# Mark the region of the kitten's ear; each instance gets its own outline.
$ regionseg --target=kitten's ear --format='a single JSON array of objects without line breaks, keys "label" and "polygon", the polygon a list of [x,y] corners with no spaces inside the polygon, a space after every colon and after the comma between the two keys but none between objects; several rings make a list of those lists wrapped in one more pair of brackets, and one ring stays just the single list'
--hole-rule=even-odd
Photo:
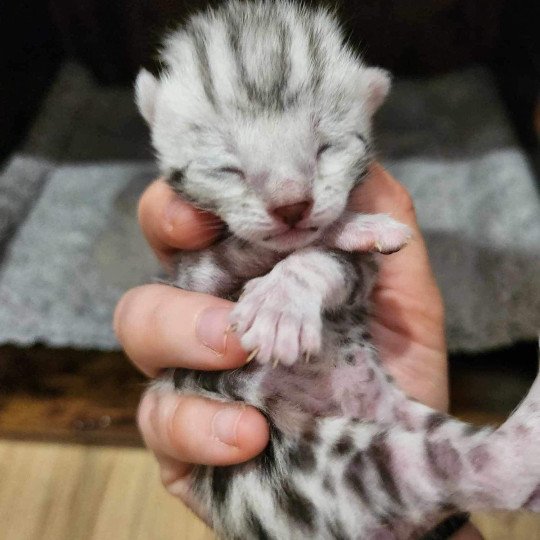
[{"label": "kitten's ear", "polygon": [[362,72],[362,76],[364,84],[364,88],[366,93],[366,101],[369,115],[372,115],[377,111],[384,101],[391,87],[391,76],[389,72],[380,68],[370,67],[364,69]]},{"label": "kitten's ear", "polygon": [[136,79],[135,86],[136,101],[140,112],[149,125],[153,124],[156,96],[159,82],[150,72],[145,69],[141,69]]}]

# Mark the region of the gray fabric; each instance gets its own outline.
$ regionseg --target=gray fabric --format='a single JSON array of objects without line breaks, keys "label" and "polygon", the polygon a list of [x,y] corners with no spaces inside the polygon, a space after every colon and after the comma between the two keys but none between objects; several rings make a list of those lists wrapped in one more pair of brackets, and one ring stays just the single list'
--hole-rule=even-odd
[{"label": "gray fabric", "polygon": [[116,348],[117,344],[111,332],[111,315],[113,307],[123,291],[130,287],[150,280],[157,273],[157,266],[141,236],[134,218],[137,198],[155,172],[152,165],[114,164],[59,166],[51,175],[43,194],[10,245],[0,276],[0,342],[11,342],[27,345],[37,342],[58,346]]},{"label": "gray fabric", "polygon": [[422,80],[399,81],[378,117],[378,146],[389,170],[407,186],[415,201],[419,222],[424,232],[436,276],[442,289],[447,311],[447,334],[451,350],[481,350],[510,344],[520,339],[536,339],[540,329],[540,202],[538,185],[523,153],[519,148],[490,76],[481,69],[472,69],[444,76]]},{"label": "gray fabric", "polygon": [[389,169],[407,185],[416,203],[419,222],[426,235],[426,240],[437,279],[442,289],[446,307],[448,341],[452,350],[481,350],[509,344],[522,339],[535,339],[540,328],[540,206],[527,164],[521,152],[507,148],[466,160],[405,160],[389,163]]},{"label": "gray fabric", "polygon": [[101,88],[93,82],[88,72],[76,64],[66,64],[45,99],[37,118],[20,150],[8,161],[0,175],[0,247],[4,244],[14,228],[24,220],[27,212],[37,200],[50,172],[60,163],[101,162],[111,160],[141,160],[146,162],[152,159],[147,130],[134,105],[132,93],[129,89]]},{"label": "gray fabric", "polygon": [[476,68],[437,77],[396,81],[387,101],[376,115],[377,146],[385,160],[417,160],[429,157],[436,160],[476,158],[487,152],[518,146],[498,96],[494,82],[486,70]]},{"label": "gray fabric", "polygon": [[[137,197],[156,172],[150,156],[147,131],[135,111],[130,91],[96,87],[80,67],[69,65],[61,73],[26,144],[0,177],[0,235],[19,224],[0,265],[0,343],[31,344],[37,342],[58,346],[117,348],[109,323],[114,305],[125,288],[149,281],[158,269],[138,231],[135,215]],[[378,117],[378,143],[384,163],[408,186],[414,197],[438,279],[447,304],[449,345],[452,350],[478,350],[511,343],[518,339],[535,338],[540,322],[540,207],[531,171],[515,142],[489,77],[481,68],[423,81],[397,81],[390,100]]]},{"label": "gray fabric", "polygon": [[[111,310],[122,292],[131,286],[149,281],[159,270],[141,236],[135,219],[137,198],[156,173],[146,127],[134,105],[132,91],[124,88],[103,88],[96,85],[87,71],[75,64],[68,64],[61,70],[22,148],[11,158],[0,175],[0,247],[4,247],[0,268],[0,342],[27,345],[39,342],[49,345],[112,349],[119,348],[110,328]],[[6,248],[7,241],[15,229],[13,237]]]},{"label": "gray fabric", "polygon": [[40,113],[20,153],[26,156],[40,156],[52,161],[80,163],[82,161],[98,162],[119,160],[150,161],[153,157],[146,127],[139,115],[133,100],[133,93],[129,88],[101,87],[95,84],[87,71],[75,64],[67,64],[61,71],[41,109]]},{"label": "gray fabric", "polygon": [[0,175],[0,246],[5,245],[12,233],[23,220],[31,204],[39,195],[41,189],[53,167],[52,163],[45,159],[30,157],[14,156]]}]

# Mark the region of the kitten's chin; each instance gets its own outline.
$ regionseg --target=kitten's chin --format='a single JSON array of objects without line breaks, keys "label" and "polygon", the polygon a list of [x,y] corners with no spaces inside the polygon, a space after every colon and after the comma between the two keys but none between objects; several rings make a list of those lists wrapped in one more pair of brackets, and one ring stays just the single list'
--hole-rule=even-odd
[{"label": "kitten's chin", "polygon": [[320,238],[321,234],[320,230],[296,229],[292,229],[285,232],[264,238],[257,241],[256,243],[269,249],[280,252],[285,252],[294,251],[310,245]]}]

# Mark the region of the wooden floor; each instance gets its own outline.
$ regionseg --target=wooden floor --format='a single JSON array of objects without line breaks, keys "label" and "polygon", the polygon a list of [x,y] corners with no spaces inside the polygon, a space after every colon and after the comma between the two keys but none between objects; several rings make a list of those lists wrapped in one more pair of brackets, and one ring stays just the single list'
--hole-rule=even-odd
[{"label": "wooden floor", "polygon": [[[120,448],[13,441],[0,441],[0,540],[213,540],[215,535],[176,500],[169,496],[159,482],[157,466],[151,456],[143,449]],[[540,517],[523,514],[477,515],[473,519],[488,540],[540,540]]]},{"label": "wooden floor", "polygon": [[93,447],[80,445],[64,445],[56,443],[36,443],[12,441],[0,441],[0,540],[211,540],[215,536],[177,500],[167,495],[159,481],[157,467],[151,456],[143,449]]},{"label": "wooden floor", "polygon": [[[56,351],[38,348],[26,351],[7,347],[0,350],[0,540],[209,540],[214,538],[210,531],[162,488],[154,460],[143,448],[134,422],[137,403],[145,381],[119,353]],[[524,395],[536,372],[536,350],[536,348],[512,351],[519,362],[498,362],[492,356],[481,358],[455,357],[451,369],[453,413],[472,422],[495,424],[503,420]],[[503,515],[478,515],[473,518],[488,540],[540,540],[540,518],[533,515],[507,514]]]},{"label": "wooden floor", "polygon": [[134,446],[142,446],[142,442],[136,427],[135,416],[138,402],[146,384],[146,379],[136,371],[121,353],[64,349],[50,349],[38,346],[27,349],[0,346],[0,437],[27,440],[46,440],[88,444]]}]

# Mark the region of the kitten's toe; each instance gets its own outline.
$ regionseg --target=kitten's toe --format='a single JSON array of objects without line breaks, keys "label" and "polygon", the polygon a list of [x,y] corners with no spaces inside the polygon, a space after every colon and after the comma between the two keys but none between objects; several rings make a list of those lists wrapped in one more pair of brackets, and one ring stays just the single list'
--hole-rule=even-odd
[{"label": "kitten's toe", "polygon": [[257,361],[264,363],[269,362],[273,356],[275,337],[275,331],[273,331],[277,323],[278,315],[266,312],[267,313],[259,313],[250,328],[241,336],[240,341],[243,348],[247,351],[252,351],[257,350],[256,357]]},{"label": "kitten's toe", "polygon": [[407,226],[397,222],[391,223],[393,224],[388,225],[379,231],[378,232],[376,241],[374,245],[375,250],[385,254],[390,254],[398,251],[406,245],[412,236],[412,230]]},{"label": "kitten's toe", "polygon": [[253,299],[244,299],[237,302],[235,306],[230,313],[229,318],[230,328],[240,335],[242,335],[250,329],[256,319],[259,306],[259,303]]},{"label": "kitten's toe", "polygon": [[260,363],[273,362],[290,366],[306,355],[312,357],[319,352],[321,345],[321,321],[314,317],[303,319],[292,314],[285,314],[261,309],[251,326],[241,338],[241,344],[247,350],[256,351],[255,356]]},{"label": "kitten's toe", "polygon": [[246,359],[246,364],[250,363],[256,357],[259,352],[259,348],[255,348],[257,349],[252,350]]},{"label": "kitten's toe", "polygon": [[237,302],[230,315],[229,321],[238,334],[243,348],[248,351],[255,351],[257,361],[264,363],[275,361],[287,365],[293,365],[304,353],[317,354],[320,348],[322,325],[319,306],[308,293],[303,297],[299,292],[284,285],[283,281],[266,277],[265,279],[259,278],[251,281],[246,285],[244,294]]},{"label": "kitten's toe", "polygon": [[294,318],[286,315],[282,315],[278,323],[276,330],[276,336],[274,345],[273,356],[285,365],[291,365],[297,361],[300,353],[299,342],[300,326]]},{"label": "kitten's toe", "polygon": [[375,215],[362,215],[346,224],[340,229],[331,233],[327,239],[331,246],[348,251],[368,252],[377,251],[386,254],[392,253],[398,251],[407,244],[412,235],[411,229],[407,226],[399,222],[384,214],[377,214]]},{"label": "kitten's toe", "polygon": [[302,325],[300,335],[300,348],[302,352],[310,358],[319,353],[322,345],[321,341],[322,335],[322,322],[320,318],[305,321]]}]

